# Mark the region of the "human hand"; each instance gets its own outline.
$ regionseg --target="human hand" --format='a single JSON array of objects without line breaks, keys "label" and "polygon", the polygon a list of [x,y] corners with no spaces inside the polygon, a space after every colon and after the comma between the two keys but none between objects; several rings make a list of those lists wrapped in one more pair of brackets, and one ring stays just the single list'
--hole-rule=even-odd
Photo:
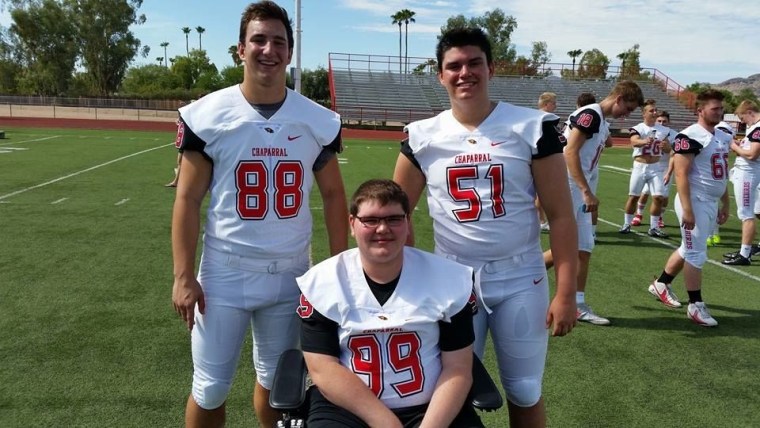
[{"label": "human hand", "polygon": [[172,292],[172,300],[174,308],[177,313],[187,325],[188,330],[192,330],[194,324],[195,308],[197,303],[199,313],[205,314],[205,299],[202,288],[195,278],[191,278],[186,280],[179,279],[175,279]]},{"label": "human hand", "polygon": [[577,322],[577,307],[574,297],[568,298],[563,298],[555,296],[550,305],[547,313],[546,324],[546,328],[551,328],[551,336],[564,336],[572,331]]}]

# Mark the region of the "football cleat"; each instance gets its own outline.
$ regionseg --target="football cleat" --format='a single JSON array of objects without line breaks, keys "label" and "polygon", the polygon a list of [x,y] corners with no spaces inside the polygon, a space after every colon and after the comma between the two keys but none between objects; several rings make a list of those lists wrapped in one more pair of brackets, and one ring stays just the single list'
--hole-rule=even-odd
[{"label": "football cleat", "polygon": [[674,293],[669,285],[654,280],[652,284],[649,285],[648,290],[654,297],[661,301],[665,306],[673,308],[680,308],[682,305]]},{"label": "football cleat", "polygon": [[624,234],[629,234],[631,231],[631,225],[629,224],[624,224],[619,231],[619,233]]},{"label": "football cleat", "polygon": [[631,222],[631,226],[639,226],[641,223],[642,217],[643,216],[639,214],[635,214],[634,217]]},{"label": "football cleat", "polygon": [[588,305],[584,303],[585,304],[578,304],[577,309],[576,316],[578,321],[587,322],[596,325],[610,325],[611,321],[595,314]]},{"label": "football cleat", "polygon": [[713,327],[718,325],[718,322],[710,315],[704,302],[696,302],[694,303],[689,303],[687,311],[687,315],[690,320],[695,323],[702,326],[709,327]]},{"label": "football cleat", "polygon": [[661,229],[653,228],[648,230],[648,234],[650,237],[663,238],[663,239],[668,238],[668,235],[660,230]]},{"label": "football cleat", "polygon": [[740,266],[746,266],[751,265],[751,259],[745,257],[738,253],[735,257],[725,258],[721,263],[725,265]]}]

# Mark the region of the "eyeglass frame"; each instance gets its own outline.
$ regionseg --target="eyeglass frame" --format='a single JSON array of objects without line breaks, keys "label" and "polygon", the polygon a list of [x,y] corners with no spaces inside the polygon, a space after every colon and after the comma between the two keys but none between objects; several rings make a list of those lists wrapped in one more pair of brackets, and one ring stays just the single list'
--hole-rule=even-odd
[{"label": "eyeglass frame", "polygon": [[[365,227],[370,228],[378,228],[381,223],[385,223],[389,227],[398,227],[404,224],[404,221],[407,220],[408,216],[407,214],[395,214],[391,215],[382,217],[374,216],[366,216],[362,217],[358,216],[352,216],[356,219]],[[377,223],[373,225],[366,222],[372,223],[377,222]]]}]

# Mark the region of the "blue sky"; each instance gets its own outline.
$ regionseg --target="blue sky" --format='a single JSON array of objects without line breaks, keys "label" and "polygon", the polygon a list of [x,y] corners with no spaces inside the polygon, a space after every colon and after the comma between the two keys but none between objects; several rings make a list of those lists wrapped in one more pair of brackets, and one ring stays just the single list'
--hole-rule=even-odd
[{"label": "blue sky", "polygon": [[[487,0],[302,0],[302,67],[311,69],[327,65],[329,52],[383,55],[398,55],[398,26],[392,25],[390,15],[404,7],[416,12],[416,22],[409,25],[409,56],[433,57],[437,34],[448,17],[461,13],[468,17],[481,15],[498,4],[506,14],[514,16],[519,24],[512,37],[519,54],[529,55],[532,41],[545,41],[552,55],[552,63],[570,63],[567,50],[600,48],[612,61],[612,65],[620,65],[616,55],[639,43],[642,66],[656,68],[684,86],[696,81],[718,83],[733,77],[745,77],[760,72],[760,56],[756,52],[757,24],[760,20],[760,7],[751,7],[727,0],[627,0],[622,2],[597,0],[504,0],[498,2]],[[139,11],[147,16],[147,23],[132,28],[138,38],[152,49],[148,58],[137,58],[136,65],[152,62],[164,53],[159,43],[168,42],[168,57],[185,54],[185,38],[181,27],[204,27],[203,46],[219,69],[233,63],[226,50],[237,41],[240,15],[247,2],[224,0],[145,0]],[[295,0],[278,0],[294,18]],[[198,35],[194,29],[190,36],[190,47],[198,48]],[[5,11],[0,16],[0,25],[8,27],[10,19]]]}]

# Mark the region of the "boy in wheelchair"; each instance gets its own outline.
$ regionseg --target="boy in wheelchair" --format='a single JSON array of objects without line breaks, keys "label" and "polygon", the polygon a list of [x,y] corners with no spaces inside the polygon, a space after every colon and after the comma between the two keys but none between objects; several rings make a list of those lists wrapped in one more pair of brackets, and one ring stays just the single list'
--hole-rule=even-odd
[{"label": "boy in wheelchair", "polygon": [[304,358],[314,385],[307,393],[308,415],[306,421],[307,427],[483,427],[480,419],[467,399],[473,380],[473,314],[477,309],[473,288],[473,269],[405,245],[410,228],[408,197],[392,180],[369,180],[361,185],[352,197],[349,222],[358,246],[318,264],[297,280],[302,293],[298,313],[302,320],[301,341]]}]

